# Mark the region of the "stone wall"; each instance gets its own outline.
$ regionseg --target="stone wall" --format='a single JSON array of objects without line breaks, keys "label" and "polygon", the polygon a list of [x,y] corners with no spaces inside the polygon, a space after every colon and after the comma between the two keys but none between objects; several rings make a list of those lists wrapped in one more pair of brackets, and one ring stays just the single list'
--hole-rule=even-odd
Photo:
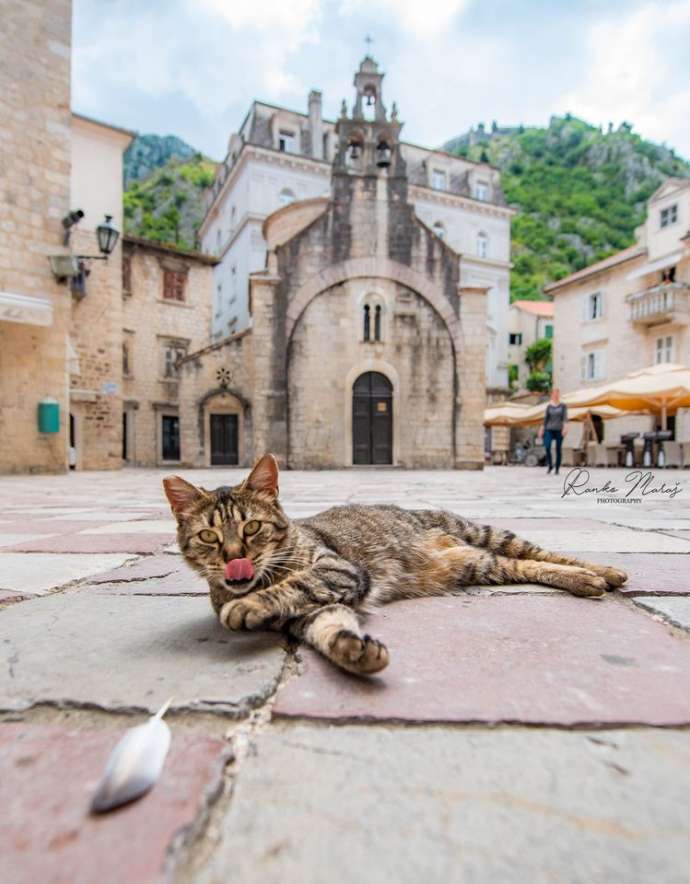
[{"label": "stone wall", "polygon": [[[107,261],[100,260],[88,262],[89,275],[86,280],[86,293],[81,299],[71,295],[72,303],[69,337],[76,356],[70,372],[70,413],[74,420],[76,439],[76,469],[119,469],[122,465],[122,355],[121,345],[122,323],[121,248],[120,243]],[[94,232],[77,228],[71,235],[71,245],[76,254],[99,255],[97,238]]]},{"label": "stone wall", "polygon": [[251,331],[245,331],[224,341],[205,348],[198,353],[190,355],[181,366],[179,414],[180,414],[182,463],[186,466],[212,467],[210,440],[210,414],[237,414],[239,445],[239,466],[251,466],[256,458],[270,448],[257,449],[253,425],[255,405],[253,375],[253,337]]},{"label": "stone wall", "polygon": [[[68,0],[57,0],[48,4],[39,0],[21,0],[4,4],[0,32],[0,292],[49,298],[53,306],[52,325],[44,327],[0,320],[0,431],[4,443],[0,447],[0,472],[56,472],[66,470],[68,420],[66,358],[66,336],[70,306],[70,291],[53,280],[47,255],[63,253],[61,219],[70,209],[70,78],[71,4]],[[37,428],[37,402],[47,395],[60,403],[61,423],[59,434],[41,435]]]},{"label": "stone wall", "polygon": [[[385,375],[393,386],[393,428],[394,464],[405,467],[453,467],[453,395],[454,353],[449,331],[443,320],[420,294],[390,280],[362,278],[348,281],[324,292],[311,301],[298,320],[291,339],[288,393],[289,397],[290,464],[295,467],[339,467],[353,464],[352,437],[352,386],[362,373],[374,370]],[[382,306],[382,342],[363,341],[363,305],[366,299]],[[315,329],[330,329],[328,334],[313,333]]]},{"label": "stone wall", "polygon": [[[125,244],[125,253],[131,262],[131,285],[122,299],[119,359],[123,360],[123,346],[127,347],[128,372],[123,376],[123,394],[125,411],[127,415],[127,460],[134,466],[154,466],[164,464],[161,443],[161,415],[180,415],[182,432],[181,459],[187,463],[196,463],[189,437],[191,430],[182,420],[181,396],[185,395],[182,375],[191,373],[189,368],[165,377],[165,348],[172,345],[188,355],[209,343],[213,296],[213,260],[129,239]],[[163,276],[166,268],[186,272],[185,299],[181,302],[163,298]]]}]

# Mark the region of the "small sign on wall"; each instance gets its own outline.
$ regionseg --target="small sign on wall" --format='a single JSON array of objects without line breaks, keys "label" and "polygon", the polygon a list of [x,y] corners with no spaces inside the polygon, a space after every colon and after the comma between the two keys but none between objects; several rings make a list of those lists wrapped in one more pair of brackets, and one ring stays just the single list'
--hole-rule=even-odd
[{"label": "small sign on wall", "polygon": [[387,408],[387,402],[385,401],[381,401],[377,402],[377,412],[386,413],[388,409]]}]

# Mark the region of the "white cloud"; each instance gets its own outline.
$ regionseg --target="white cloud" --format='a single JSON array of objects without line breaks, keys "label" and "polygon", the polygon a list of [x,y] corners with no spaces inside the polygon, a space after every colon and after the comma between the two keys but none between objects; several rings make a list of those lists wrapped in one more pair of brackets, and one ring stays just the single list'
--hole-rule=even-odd
[{"label": "white cloud", "polygon": [[459,15],[468,7],[471,0],[410,0],[343,0],[340,9],[343,14],[362,16],[384,13],[389,20],[417,37],[428,38],[443,32],[455,17]]},{"label": "white cloud", "polygon": [[595,123],[630,121],[643,136],[660,141],[667,140],[686,155],[690,155],[690,67],[687,62],[687,47],[690,42],[690,1],[682,0],[658,0],[631,8],[623,15],[601,19],[592,25],[587,38],[582,79],[559,98],[562,108]]}]

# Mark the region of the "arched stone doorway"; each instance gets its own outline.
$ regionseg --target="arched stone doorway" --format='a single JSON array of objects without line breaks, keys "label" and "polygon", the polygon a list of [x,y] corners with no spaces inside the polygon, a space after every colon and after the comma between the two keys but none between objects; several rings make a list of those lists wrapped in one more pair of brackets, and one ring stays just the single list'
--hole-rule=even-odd
[{"label": "arched stone doorway", "polygon": [[389,379],[379,372],[372,371],[361,374],[353,384],[352,406],[352,439],[353,461],[354,465],[385,465],[393,463],[393,389]]}]

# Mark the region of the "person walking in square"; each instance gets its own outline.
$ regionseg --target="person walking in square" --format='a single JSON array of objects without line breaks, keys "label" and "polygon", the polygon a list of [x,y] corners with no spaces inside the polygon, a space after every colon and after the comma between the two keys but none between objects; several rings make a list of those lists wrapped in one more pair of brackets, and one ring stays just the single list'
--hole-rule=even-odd
[{"label": "person walking in square", "polygon": [[560,389],[552,388],[550,394],[550,399],[545,411],[543,424],[538,433],[538,439],[543,438],[543,443],[546,451],[547,467],[547,474],[551,473],[554,468],[554,463],[552,459],[552,445],[555,441],[556,448],[555,459],[555,475],[559,473],[561,462],[561,455],[563,439],[567,431],[566,423],[567,419],[567,406],[560,399]]}]

